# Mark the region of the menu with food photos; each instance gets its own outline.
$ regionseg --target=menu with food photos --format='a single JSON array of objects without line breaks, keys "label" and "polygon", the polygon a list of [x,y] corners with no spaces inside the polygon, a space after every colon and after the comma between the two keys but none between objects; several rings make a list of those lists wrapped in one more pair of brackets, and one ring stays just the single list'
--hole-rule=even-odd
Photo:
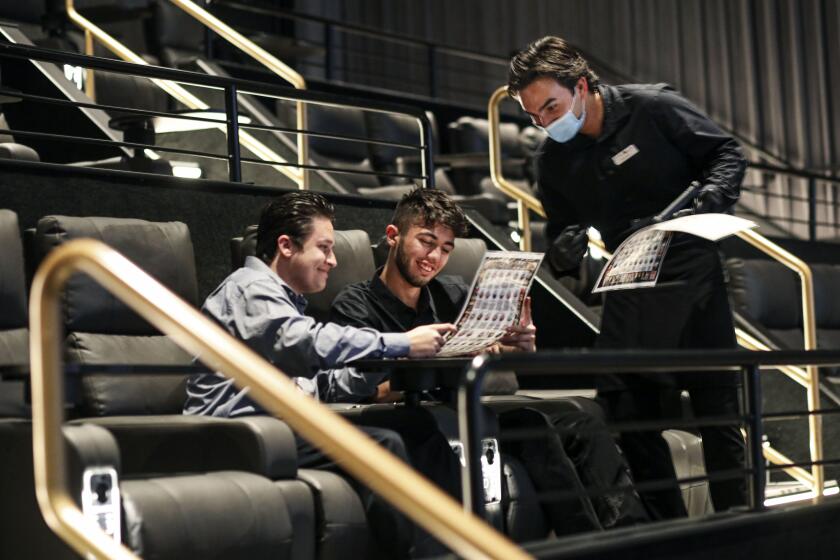
[{"label": "menu with food photos", "polygon": [[674,231],[702,237],[711,241],[718,241],[730,235],[756,227],[755,222],[726,214],[706,213],[681,217],[662,222],[637,231],[622,242],[599,276],[592,293],[614,290],[634,289],[655,286]]},{"label": "menu with food photos", "polygon": [[518,325],[526,297],[543,257],[542,253],[492,251],[487,251],[472,284],[469,295],[455,323],[457,331],[448,335],[445,343],[437,355],[443,357],[477,353],[500,340],[511,326]]}]

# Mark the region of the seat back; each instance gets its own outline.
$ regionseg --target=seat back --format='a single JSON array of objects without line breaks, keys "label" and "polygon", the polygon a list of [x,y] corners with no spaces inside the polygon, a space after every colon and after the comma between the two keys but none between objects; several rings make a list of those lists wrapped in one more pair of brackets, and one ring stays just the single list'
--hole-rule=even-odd
[{"label": "seat back", "polygon": [[750,259],[730,258],[725,262],[729,277],[729,292],[734,312],[738,312],[749,320],[753,321],[786,348],[803,348],[800,285],[795,273],[780,263],[761,259]]},{"label": "seat back", "polygon": [[[305,295],[309,303],[306,313],[321,322],[328,322],[332,301],[340,290],[349,284],[368,280],[374,275],[375,267],[370,240],[366,232],[361,230],[336,230],[334,234],[335,240],[334,251],[338,265],[330,272],[326,287],[322,292]],[[243,266],[246,256],[255,256],[257,225],[248,226],[242,238],[234,238],[231,242],[231,250],[234,269]]]},{"label": "seat back", "polygon": [[[24,276],[23,252],[17,215],[9,210],[0,210],[0,249],[2,256],[0,270],[0,366],[17,365],[27,365],[29,361],[26,298]],[[24,381],[8,380],[0,380],[0,417],[20,417],[29,415],[29,407],[25,405]]]},{"label": "seat back", "polygon": [[[65,292],[64,316],[67,333],[65,358],[68,363],[85,365],[124,364],[186,365],[191,363],[191,357],[139,316],[88,277],[76,275],[68,282]],[[48,216],[39,221],[36,230],[36,251],[41,259],[53,248],[71,239],[92,238],[100,240],[118,251],[189,303],[197,305],[197,284],[192,243],[186,225],[179,222],[155,223],[142,220],[92,217],[87,218]],[[124,375],[103,373],[83,376],[80,412],[85,415],[150,414],[180,413],[185,396],[183,376],[161,374],[157,375]]]},{"label": "seat back", "polygon": [[[360,141],[326,138],[310,135],[309,142],[310,150],[325,158],[331,167],[365,171],[373,171],[368,144]],[[314,106],[309,109],[309,129],[313,132],[328,134],[343,135],[364,138],[368,137],[364,111],[352,108],[321,106]],[[376,176],[363,174],[347,173],[342,175],[355,187],[377,187],[380,183]]]}]

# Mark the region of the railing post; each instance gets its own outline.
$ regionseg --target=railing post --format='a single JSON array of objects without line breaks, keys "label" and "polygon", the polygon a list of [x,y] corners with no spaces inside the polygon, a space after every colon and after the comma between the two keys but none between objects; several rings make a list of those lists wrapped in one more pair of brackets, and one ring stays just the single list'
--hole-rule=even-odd
[{"label": "railing post", "polygon": [[817,237],[817,218],[816,189],[816,178],[810,177],[808,180],[808,217],[809,239],[811,241],[816,241]]},{"label": "railing post", "polygon": [[[214,34],[212,30],[209,26],[204,26],[204,53],[208,60],[212,60],[214,57],[213,44],[213,40]],[[211,0],[204,0],[204,8],[209,11]]]},{"label": "railing post", "polygon": [[238,110],[237,89],[233,83],[225,87],[225,103],[227,130],[228,158],[229,176],[230,182],[242,182],[241,169],[241,159],[239,137]]},{"label": "railing post", "polygon": [[750,508],[754,511],[761,511],[764,507],[765,483],[766,473],[763,450],[762,407],[762,395],[760,377],[760,368],[756,365],[744,365],[742,369],[744,376],[744,390],[746,391],[745,406],[748,419],[747,430],[747,440],[750,466],[752,470],[750,478],[750,490],[749,494]]},{"label": "railing post", "polygon": [[462,498],[464,509],[480,517],[485,518],[485,506],[482,468],[481,464],[483,420],[480,397],[486,370],[487,357],[478,355],[473,361],[465,373],[458,390],[458,418],[459,436],[464,450],[465,466],[462,470]]}]

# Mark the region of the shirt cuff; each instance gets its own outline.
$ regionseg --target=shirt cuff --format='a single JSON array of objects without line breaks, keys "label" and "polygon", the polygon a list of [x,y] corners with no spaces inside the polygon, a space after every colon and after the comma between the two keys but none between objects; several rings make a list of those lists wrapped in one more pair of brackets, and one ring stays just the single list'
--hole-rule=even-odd
[{"label": "shirt cuff", "polygon": [[382,337],[385,347],[384,356],[388,358],[402,357],[408,355],[410,350],[410,343],[408,335],[404,333],[382,333]]}]

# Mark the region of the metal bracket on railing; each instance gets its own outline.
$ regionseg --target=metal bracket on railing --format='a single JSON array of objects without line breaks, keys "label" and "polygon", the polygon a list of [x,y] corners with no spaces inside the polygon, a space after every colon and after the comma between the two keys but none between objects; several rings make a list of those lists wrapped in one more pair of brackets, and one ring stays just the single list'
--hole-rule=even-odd
[{"label": "metal bracket on railing", "polygon": [[232,378],[237,385],[249,387],[251,396],[270,413],[282,417],[297,433],[321,449],[350,474],[387,500],[404,514],[452,549],[455,554],[468,558],[526,559],[530,556],[492,528],[461,508],[456,501],[338,415],[297,389],[291,379],[114,250],[96,240],[73,240],[55,249],[46,257],[33,279],[29,311],[31,326],[30,349],[34,471],[37,501],[48,526],[81,555],[105,558],[137,559],[129,550],[117,544],[82,514],[70,495],[65,470],[66,454],[61,430],[64,417],[64,382],[61,354],[63,331],[61,307],[64,286],[73,273],[85,273],[189,353],[196,356],[209,367]]}]

